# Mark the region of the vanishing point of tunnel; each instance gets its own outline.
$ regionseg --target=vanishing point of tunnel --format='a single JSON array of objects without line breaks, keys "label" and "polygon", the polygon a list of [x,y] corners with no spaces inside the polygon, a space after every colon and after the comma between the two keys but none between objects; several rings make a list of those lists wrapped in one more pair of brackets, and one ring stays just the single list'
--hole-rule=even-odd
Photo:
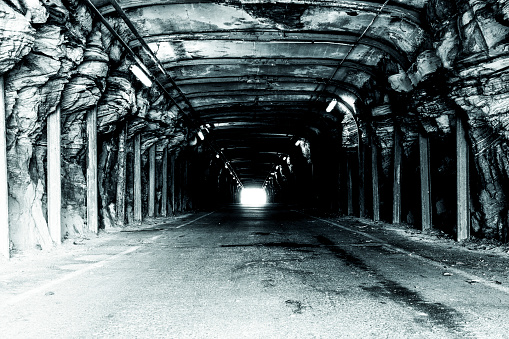
[{"label": "vanishing point of tunnel", "polygon": [[[326,307],[334,308],[340,303],[336,288],[317,279],[349,280],[334,274],[334,268],[354,270],[357,283],[350,282],[355,299],[385,298],[400,306],[373,313],[374,307],[350,310],[360,316],[366,311],[385,325],[372,332],[361,326],[344,330],[393,337],[396,329],[412,323],[405,333],[412,337],[421,325],[433,336],[479,336],[478,328],[468,328],[470,318],[437,295],[417,292],[394,274],[425,276],[433,265],[419,269],[398,263],[390,275],[374,261],[383,247],[407,256],[423,244],[408,246],[369,234],[363,239],[389,245],[355,247],[364,231],[434,234],[449,240],[458,253],[474,242],[494,244],[504,256],[509,237],[509,0],[237,0],[225,1],[173,0],[0,0],[0,248],[1,268],[8,269],[24,257],[60,253],[69,244],[78,244],[100,237],[140,236],[140,243],[154,241],[154,261],[178,255],[173,230],[186,229],[190,242],[184,251],[197,261],[211,260],[219,271],[229,264],[235,272],[217,274],[218,280],[252,269],[264,288],[259,292],[271,302],[266,289],[302,288],[276,274],[300,271],[298,281],[314,288],[307,301],[288,297],[286,306],[296,318],[314,309],[317,321],[334,318],[334,312],[311,305],[319,299],[316,293],[334,293]],[[482,285],[507,295],[502,278],[484,279]],[[140,231],[155,222],[162,225],[155,239]],[[200,279],[176,264],[171,274]],[[287,332],[272,333],[287,338],[299,334],[298,325]],[[258,198],[241,205],[249,190],[257,192]],[[326,328],[310,337],[335,337]],[[110,261],[101,259],[89,271],[108,266]],[[218,256],[200,256],[205,247],[218,252]],[[477,281],[479,272],[470,272],[462,280]],[[270,320],[257,317],[259,326],[282,316],[274,313]],[[342,226],[336,228],[315,218],[323,218]],[[231,262],[217,263],[231,251]],[[498,310],[508,313],[507,303],[502,301]],[[230,232],[239,239],[223,242]],[[388,314],[399,320],[390,326]],[[223,290],[225,301],[235,297]],[[247,338],[258,332],[246,328]],[[437,290],[449,288],[437,282]],[[188,322],[200,313],[189,314]],[[490,318],[487,311],[478,318]],[[357,222],[366,223],[357,230]]]}]

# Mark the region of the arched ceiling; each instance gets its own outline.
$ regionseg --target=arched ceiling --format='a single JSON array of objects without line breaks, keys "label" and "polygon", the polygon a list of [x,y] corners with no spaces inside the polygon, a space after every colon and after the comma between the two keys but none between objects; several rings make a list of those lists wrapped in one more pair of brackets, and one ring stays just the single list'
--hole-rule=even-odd
[{"label": "arched ceiling", "polygon": [[[327,114],[325,109],[332,98],[344,100],[343,108],[353,108],[360,103],[365,103],[373,87],[386,88],[388,76],[407,69],[425,46],[427,38],[420,19],[427,0],[383,0],[363,1],[347,0],[261,1],[257,0],[213,1],[176,0],[170,1],[125,0],[121,1],[91,0],[103,16],[109,18],[123,17],[139,34],[141,40],[130,34],[129,46],[140,55],[153,74],[172,96],[178,106],[204,126],[208,126],[209,138],[223,151],[244,184],[256,183],[261,185],[280,156],[290,154],[297,138],[309,138],[334,131],[343,118],[340,109]],[[164,70],[159,69],[153,59],[143,55],[144,46],[148,46]]]}]

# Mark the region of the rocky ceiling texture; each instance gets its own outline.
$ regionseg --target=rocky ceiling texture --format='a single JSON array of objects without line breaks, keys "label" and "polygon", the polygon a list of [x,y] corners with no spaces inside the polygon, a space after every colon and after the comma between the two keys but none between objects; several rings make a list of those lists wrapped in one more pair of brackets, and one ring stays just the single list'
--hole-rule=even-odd
[{"label": "rocky ceiling texture", "polygon": [[[62,137],[63,223],[67,237],[84,235],[87,231],[85,197],[86,145],[85,114],[94,107],[98,108],[101,225],[106,228],[132,220],[132,136],[141,134],[143,151],[157,143],[159,162],[164,148],[191,164],[194,184],[210,189],[210,197],[222,193],[221,183],[238,179],[245,185],[267,185],[287,197],[303,197],[344,210],[340,196],[344,160],[361,145],[374,143],[379,151],[382,219],[390,219],[394,133],[400,133],[404,154],[403,179],[404,219],[413,224],[418,218],[417,137],[420,132],[431,139],[434,226],[452,233],[455,226],[455,149],[453,132],[457,115],[466,123],[471,150],[471,219],[474,235],[507,241],[509,220],[509,162],[508,155],[509,59],[508,52],[509,0],[358,0],[206,1],[9,0],[0,2],[0,72],[5,78],[10,221],[13,245],[21,248],[46,242],[46,117],[60,107],[62,115]],[[116,172],[128,169],[127,220],[117,220]],[[145,88],[129,70],[131,64],[145,64],[155,84]],[[117,159],[126,134],[127,166]],[[339,101],[330,113],[325,110],[332,99]],[[309,181],[311,165],[315,178]],[[236,177],[227,179],[231,169]],[[309,189],[298,193],[306,184]]]}]

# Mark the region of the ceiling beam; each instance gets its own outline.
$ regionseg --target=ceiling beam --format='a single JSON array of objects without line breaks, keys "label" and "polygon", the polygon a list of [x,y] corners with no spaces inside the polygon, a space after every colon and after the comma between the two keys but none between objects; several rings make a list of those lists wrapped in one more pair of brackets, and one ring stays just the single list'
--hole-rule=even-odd
[{"label": "ceiling beam", "polygon": [[[374,12],[380,7],[380,1],[346,0],[333,1],[327,0],[278,0],[278,3],[283,4],[307,5],[333,8],[337,11],[343,11],[348,12],[357,11]],[[398,4],[390,4],[385,9],[384,14],[389,15],[396,15],[406,20],[417,24],[421,24],[419,10],[423,10],[409,5],[405,5],[402,1],[398,1]],[[203,3],[203,0],[122,0],[122,7],[125,9],[134,9],[144,7],[167,5],[179,5]],[[110,5],[107,0],[92,0],[100,10],[103,15],[111,14],[116,10]],[[267,4],[267,0],[238,0],[236,6],[263,4]],[[232,5],[232,2],[227,0],[218,0],[214,2],[218,4]]]},{"label": "ceiling beam", "polygon": [[[260,43],[291,43],[308,45],[329,44],[338,44],[349,45],[358,44],[374,48],[389,56],[406,69],[410,66],[410,61],[406,54],[392,44],[387,43],[387,40],[374,38],[369,36],[364,36],[359,41],[360,35],[353,32],[340,32],[336,31],[318,32],[301,31],[297,32],[273,30],[261,30],[239,31],[232,30],[233,31],[203,32],[197,32],[176,34],[145,36],[144,38],[147,43],[173,42],[188,41],[208,41],[213,42],[222,41],[226,41],[234,43],[255,42]],[[139,42],[135,40],[129,43],[132,48],[140,47]]]}]

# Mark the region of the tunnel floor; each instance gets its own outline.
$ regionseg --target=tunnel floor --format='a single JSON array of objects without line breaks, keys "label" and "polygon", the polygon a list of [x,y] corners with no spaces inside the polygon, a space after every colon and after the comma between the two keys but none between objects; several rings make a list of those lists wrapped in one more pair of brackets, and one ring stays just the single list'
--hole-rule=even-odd
[{"label": "tunnel floor", "polygon": [[413,229],[355,218],[322,217],[276,205],[255,208],[233,205],[214,212],[190,213],[179,217],[147,220],[142,226],[100,233],[98,238],[70,241],[50,252],[20,254],[0,266],[0,330],[3,338],[77,338],[100,337],[182,338],[505,338],[509,332],[507,317],[509,309],[509,263],[506,248],[482,248],[474,243],[460,244],[432,234],[423,234]]}]

